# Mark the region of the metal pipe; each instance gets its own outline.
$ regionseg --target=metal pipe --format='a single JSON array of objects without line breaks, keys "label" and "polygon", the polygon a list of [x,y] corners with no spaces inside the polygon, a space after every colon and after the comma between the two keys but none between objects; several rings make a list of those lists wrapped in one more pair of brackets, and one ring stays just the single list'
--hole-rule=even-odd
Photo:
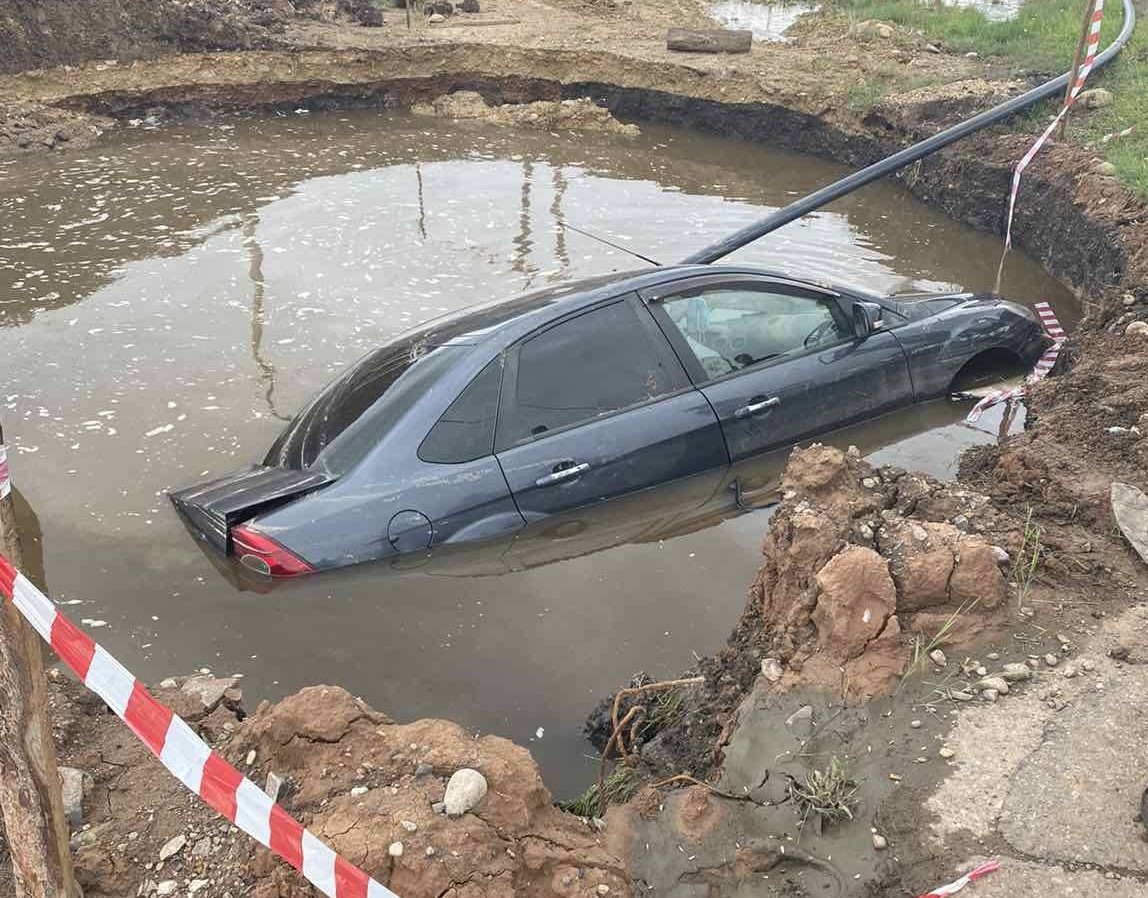
[{"label": "metal pipe", "polygon": [[[1070,73],[1066,73],[1021,95],[996,106],[835,182],[696,252],[684,260],[684,264],[704,264],[711,263],[789,223],[861,187],[873,182],[977,131],[1002,120],[1031,105],[1060,93],[1068,84]],[[1096,57],[1093,71],[1106,65],[1124,48],[1134,30],[1136,18],[1132,0],[1123,0],[1124,23],[1121,31],[1112,44]]]}]

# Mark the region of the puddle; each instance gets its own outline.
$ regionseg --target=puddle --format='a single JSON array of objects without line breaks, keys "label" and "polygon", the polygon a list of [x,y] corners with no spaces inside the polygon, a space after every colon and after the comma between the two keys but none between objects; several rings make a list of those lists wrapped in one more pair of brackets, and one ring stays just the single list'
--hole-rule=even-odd
[{"label": "puddle", "polygon": [[709,7],[709,15],[726,28],[750,30],[757,41],[785,42],[785,32],[802,15],[816,11],[820,6],[815,3],[792,2],[772,3],[757,3],[750,0],[724,0]]},{"label": "puddle", "polygon": [[[235,591],[184,532],[163,492],[258,459],[290,416],[332,375],[385,337],[433,315],[557,280],[636,266],[635,259],[556,226],[561,219],[660,259],[673,260],[844,173],[838,165],[675,129],[648,127],[640,139],[539,134],[365,112],[215,120],[124,132],[92,152],[0,165],[0,403],[27,526],[50,590],[75,616],[108,622],[97,635],[135,673],[150,680],[203,667],[244,674],[250,704],[314,683],[339,683],[396,718],[443,716],[529,745],[558,795],[576,794],[594,773],[579,726],[598,698],[640,669],[661,679],[722,644],[740,613],[768,516],[758,512],[727,520],[683,521],[654,501],[594,540],[557,533],[510,556],[469,550],[405,572],[370,567],[315,579],[269,595]],[[955,224],[890,184],[880,183],[737,254],[736,259],[893,290],[993,287],[1001,241]],[[987,413],[975,430],[958,422],[968,406],[942,402],[883,420],[837,438],[880,450],[879,460],[950,475],[962,447],[994,438],[1000,409]],[[1049,298],[1070,324],[1072,297],[1016,252],[1006,268],[1005,293],[1026,301]]]},{"label": "puddle", "polygon": [[[1026,0],[940,0],[945,6],[977,9],[989,22],[1006,21],[1016,18]],[[931,2],[931,0],[923,0],[923,2]]]}]

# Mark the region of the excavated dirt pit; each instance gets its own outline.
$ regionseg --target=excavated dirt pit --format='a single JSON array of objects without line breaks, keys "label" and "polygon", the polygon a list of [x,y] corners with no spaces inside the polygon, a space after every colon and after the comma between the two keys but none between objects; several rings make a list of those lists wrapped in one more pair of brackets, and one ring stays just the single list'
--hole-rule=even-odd
[{"label": "excavated dirt pit", "polygon": [[[661,677],[723,644],[754,572],[764,516],[683,525],[681,509],[640,508],[618,529],[563,541],[546,532],[482,555],[463,554],[412,572],[365,568],[266,596],[235,592],[195,547],[168,507],[162,492],[257,459],[291,414],[331,375],[385,336],[446,310],[553,281],[639,263],[558,226],[562,219],[659,258],[673,259],[842,173],[838,165],[651,124],[637,137],[551,134],[369,111],[290,113],[271,118],[225,117],[166,125],[143,115],[88,152],[5,163],[0,170],[0,280],[5,296],[0,346],[11,372],[4,395],[14,467],[50,591],[143,678],[203,667],[246,674],[249,695],[275,697],[315,681],[337,682],[400,720],[434,714],[529,745],[558,795],[578,793],[594,773],[578,725],[593,702],[639,669]],[[992,287],[999,243],[922,205],[895,186],[879,184],[738,255],[745,261],[892,290]],[[963,447],[994,440],[997,420],[986,416],[979,431],[958,424],[965,408],[944,403],[899,415],[838,438],[881,451],[880,460],[951,475]],[[1071,320],[1072,296],[1016,253],[1006,271],[1005,292],[1022,299],[1049,298]]]}]

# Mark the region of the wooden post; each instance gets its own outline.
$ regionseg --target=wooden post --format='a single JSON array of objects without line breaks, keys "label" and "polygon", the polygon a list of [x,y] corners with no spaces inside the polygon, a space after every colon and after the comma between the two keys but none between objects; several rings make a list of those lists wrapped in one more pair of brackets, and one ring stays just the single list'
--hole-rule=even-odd
[{"label": "wooden post", "polygon": [[[69,842],[69,831],[64,815],[61,784],[47,710],[48,700],[39,635],[25,622],[10,600],[4,599],[0,619],[0,808],[13,868],[16,898],[77,898],[81,894],[74,878]],[[14,566],[21,567],[22,557],[12,494],[0,499],[0,550]],[[0,446],[4,434],[0,426]]]},{"label": "wooden post", "polygon": [[[1093,0],[1086,0],[1082,29],[1074,55],[1070,78],[1066,89],[1065,104],[1067,105],[1078,77],[1079,70],[1084,58],[1086,45],[1092,20],[1094,4]],[[1060,123],[1058,130],[1058,139],[1064,139],[1069,113],[1066,112]]]}]

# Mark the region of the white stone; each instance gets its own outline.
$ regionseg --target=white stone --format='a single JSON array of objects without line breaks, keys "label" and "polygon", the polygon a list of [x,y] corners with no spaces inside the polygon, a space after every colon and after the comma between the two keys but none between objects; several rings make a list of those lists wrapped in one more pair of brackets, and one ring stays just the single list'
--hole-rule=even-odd
[{"label": "white stone", "polygon": [[778,660],[773,658],[766,658],[761,661],[761,674],[770,682],[776,683],[782,678],[783,672],[782,666]]},{"label": "white stone", "polygon": [[936,649],[929,653],[929,657],[936,666],[942,668],[947,665],[947,658],[943,651],[939,649]]},{"label": "white stone", "polygon": [[176,890],[178,886],[177,882],[174,880],[167,880],[159,883],[156,890],[156,894],[162,898],[172,895]]},{"label": "white stone", "polygon": [[388,851],[389,856],[397,858],[402,856],[404,848],[402,842],[395,842],[390,844]]},{"label": "white stone", "polygon": [[454,773],[449,780],[443,800],[445,812],[448,816],[455,817],[461,816],[476,807],[486,795],[488,787],[485,777],[477,771],[469,768],[462,768]]},{"label": "white stone", "polygon": [[180,834],[171,839],[160,849],[159,858],[161,862],[165,861],[179,853],[187,845],[187,836]]},{"label": "white stone", "polygon": [[417,832],[418,828],[416,823],[412,821],[407,820],[403,820],[400,824],[402,828],[411,833]]},{"label": "white stone", "polygon": [[351,797],[359,797],[366,794],[369,790],[366,786],[356,786],[351,789],[350,792]]},{"label": "white stone", "polygon": [[876,833],[872,833],[872,842],[874,849],[880,851],[885,850],[888,846],[887,840],[883,835]]}]

